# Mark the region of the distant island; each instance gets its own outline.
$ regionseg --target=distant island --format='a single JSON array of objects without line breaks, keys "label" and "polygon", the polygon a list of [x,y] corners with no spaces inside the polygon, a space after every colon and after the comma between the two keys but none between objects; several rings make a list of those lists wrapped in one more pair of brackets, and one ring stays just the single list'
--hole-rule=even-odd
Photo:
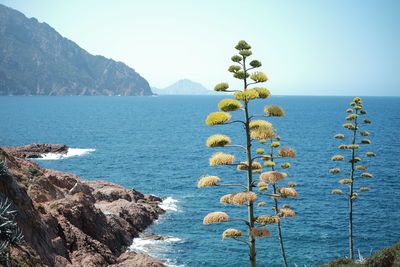
[{"label": "distant island", "polygon": [[182,79],[171,85],[163,89],[152,87],[151,88],[154,93],[160,95],[213,95],[216,93],[215,92],[208,89],[201,84],[190,80],[188,79]]},{"label": "distant island", "polygon": [[0,95],[124,95],[149,95],[153,94],[147,81],[132,69],[123,63],[108,59],[102,56],[95,56],[80,48],[77,44],[61,35],[46,23],[39,23],[37,19],[33,18],[28,19],[25,15],[20,12],[0,4]]}]

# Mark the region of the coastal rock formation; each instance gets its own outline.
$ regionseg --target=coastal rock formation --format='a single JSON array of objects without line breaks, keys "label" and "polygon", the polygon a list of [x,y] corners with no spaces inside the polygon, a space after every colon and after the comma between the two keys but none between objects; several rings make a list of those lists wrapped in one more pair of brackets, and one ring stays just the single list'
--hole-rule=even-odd
[{"label": "coastal rock formation", "polygon": [[0,4],[0,95],[134,95],[153,95],[147,81],[131,68],[121,62],[117,62],[99,55],[95,56],[90,54],[72,41],[62,36],[48,24],[39,22],[34,18],[27,18],[24,14]]},{"label": "coastal rock formation", "polygon": [[30,144],[25,146],[11,147],[3,147],[4,150],[8,153],[12,155],[17,157],[28,158],[41,158],[43,153],[53,153],[66,154],[68,151],[68,146],[67,146],[63,144]]},{"label": "coastal rock formation", "polygon": [[[7,174],[0,174],[0,197],[7,198],[12,202],[12,208],[18,211],[16,219],[24,235],[25,242],[19,246],[10,248],[10,254],[15,266],[57,266],[148,266],[165,266],[162,261],[140,253],[126,252],[134,237],[138,237],[140,233],[164,212],[159,206],[161,199],[157,197],[140,193],[106,181],[90,181],[84,180],[73,174],[42,168],[35,163],[25,158],[33,153],[41,153],[65,150],[65,146],[61,145],[33,145],[16,148],[0,148],[0,161],[6,164]],[[34,151],[29,151],[30,146]]]}]

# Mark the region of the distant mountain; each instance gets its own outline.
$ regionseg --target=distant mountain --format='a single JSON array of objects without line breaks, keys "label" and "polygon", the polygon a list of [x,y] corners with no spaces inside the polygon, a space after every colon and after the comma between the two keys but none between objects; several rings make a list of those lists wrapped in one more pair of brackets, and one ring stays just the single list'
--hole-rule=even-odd
[{"label": "distant mountain", "polygon": [[153,95],[148,82],[132,69],[123,63],[108,59],[102,56],[93,56],[68,39],[63,37],[46,23],[40,23],[34,18],[28,19],[24,14],[0,4],[0,95]]},{"label": "distant mountain", "polygon": [[201,84],[187,79],[183,79],[165,88],[161,89],[153,87],[151,88],[154,93],[161,95],[211,95],[215,94],[215,92],[207,89]]}]

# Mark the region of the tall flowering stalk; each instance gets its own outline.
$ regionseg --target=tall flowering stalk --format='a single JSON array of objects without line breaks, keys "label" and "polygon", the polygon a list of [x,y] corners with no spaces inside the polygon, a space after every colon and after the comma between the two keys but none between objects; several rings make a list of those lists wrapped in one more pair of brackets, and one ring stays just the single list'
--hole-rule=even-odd
[{"label": "tall flowering stalk", "polygon": [[[247,214],[246,218],[229,218],[227,213],[219,211],[210,213],[204,217],[203,223],[207,224],[225,222],[238,222],[245,226],[246,231],[233,228],[226,229],[222,234],[223,239],[229,238],[247,245],[249,249],[249,258],[250,266],[256,266],[256,238],[266,237],[271,234],[266,225],[279,222],[279,216],[274,216],[262,215],[257,217],[255,214],[256,203],[261,192],[253,192],[257,185],[257,181],[252,174],[262,172],[262,166],[256,159],[262,156],[257,156],[253,157],[254,152],[252,146],[254,141],[263,140],[274,134],[272,124],[265,120],[255,119],[257,117],[281,116],[284,110],[277,106],[265,107],[267,114],[259,115],[249,115],[249,106],[252,101],[258,99],[267,99],[270,95],[269,90],[263,87],[249,87],[267,81],[267,77],[264,73],[253,70],[261,67],[261,62],[257,60],[253,60],[248,63],[248,58],[252,55],[251,48],[245,41],[239,41],[235,48],[238,50],[238,55],[232,56],[231,60],[237,64],[229,67],[228,71],[232,73],[235,78],[243,81],[243,86],[242,90],[230,90],[228,83],[221,83],[215,86],[214,90],[224,92],[234,92],[233,98],[224,99],[218,103],[219,112],[210,113],[206,119],[206,124],[210,126],[220,125],[237,124],[242,126],[243,132],[244,145],[232,145],[229,136],[218,134],[208,137],[206,144],[209,147],[232,147],[240,149],[244,152],[245,156],[244,161],[237,161],[234,155],[218,152],[212,155],[208,161],[211,166],[221,165],[234,166],[237,171],[246,171],[246,178],[243,182],[225,184],[221,183],[221,178],[211,175],[207,175],[200,177],[197,185],[199,188],[211,186],[227,186],[241,189],[241,190],[221,197],[220,202],[224,204],[242,205],[247,207]],[[237,120],[231,120],[232,116],[230,112],[240,110],[243,112],[241,118]]]},{"label": "tall flowering stalk", "polygon": [[[265,143],[269,146],[269,152],[265,153],[264,149],[260,148],[255,151],[259,154],[265,154],[259,157],[264,161],[264,166],[271,169],[271,171],[265,172],[260,175],[260,182],[258,185],[258,190],[262,192],[268,192],[267,190],[272,190],[271,194],[266,193],[273,199],[273,205],[272,209],[275,213],[275,221],[272,222],[277,224],[278,237],[280,244],[283,263],[285,267],[288,267],[286,256],[282,232],[281,225],[281,217],[294,217],[295,213],[288,204],[279,205],[280,200],[292,197],[293,198],[297,198],[299,193],[293,188],[297,186],[297,184],[293,182],[288,182],[286,186],[277,186],[288,174],[285,172],[277,172],[279,168],[287,170],[292,165],[288,162],[284,162],[278,164],[280,160],[288,158],[295,158],[297,153],[291,148],[279,148],[281,139],[278,135],[277,137],[274,130],[272,135],[271,133],[269,140],[260,140],[261,145]],[[283,115],[284,111],[277,113],[278,108],[274,107],[275,113]],[[263,202],[258,204],[260,207],[265,205]]]},{"label": "tall flowering stalk", "polygon": [[[350,107],[345,111],[350,114],[345,119],[350,122],[343,124],[343,127],[350,131],[350,144],[343,144],[339,145],[339,149],[349,152],[351,154],[347,158],[350,165],[349,171],[346,175],[347,177],[339,180],[339,183],[347,186],[349,190],[347,195],[348,201],[348,227],[349,249],[349,258],[354,260],[353,235],[353,202],[359,198],[358,193],[369,191],[369,187],[360,187],[357,191],[355,184],[364,179],[372,178],[374,176],[366,171],[367,167],[362,161],[361,153],[359,151],[362,146],[371,144],[370,140],[365,138],[371,134],[366,131],[361,131],[360,127],[371,123],[371,121],[365,118],[361,122],[361,116],[367,114],[363,107],[361,98],[357,97],[350,103]],[[334,155],[331,159],[336,162],[340,161],[344,161],[346,157],[342,155]],[[343,171],[339,168],[331,168],[329,173],[337,174]],[[331,192],[338,195],[343,194],[342,189],[335,189]],[[337,134],[333,137],[337,139],[345,139],[345,134]],[[364,157],[374,157],[376,153],[370,152],[366,152]]]}]

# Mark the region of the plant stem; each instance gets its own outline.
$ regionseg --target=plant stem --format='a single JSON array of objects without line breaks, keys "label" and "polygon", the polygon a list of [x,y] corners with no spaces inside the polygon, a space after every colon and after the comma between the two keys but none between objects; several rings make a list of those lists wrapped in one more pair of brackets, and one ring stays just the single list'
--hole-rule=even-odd
[{"label": "plant stem", "polygon": [[[349,235],[349,258],[353,260],[354,259],[353,238],[353,198],[352,200],[354,188],[354,182],[355,160],[355,149],[353,146],[352,150],[351,165],[351,176],[350,178],[352,181],[350,185],[350,190],[348,206],[349,204],[349,223],[348,227]],[[357,122],[357,118],[356,117],[354,123],[355,129],[354,127],[353,133],[352,144],[354,145],[356,144],[356,140],[357,126],[358,126]],[[356,111],[356,115],[358,113],[357,109]]]},{"label": "plant stem", "polygon": [[[245,121],[246,143],[246,149],[248,166],[247,175],[247,188],[248,191],[253,191],[252,170],[251,143],[250,134],[250,126],[249,128],[250,120],[248,108],[248,102],[244,100],[244,111]],[[254,208],[253,203],[249,201],[248,204],[248,211],[249,233],[249,259],[251,267],[256,267],[256,249],[255,238],[252,236],[250,236],[250,231],[254,226]],[[243,69],[245,74],[244,83],[244,90],[247,90],[247,80],[246,75],[247,73],[245,61],[246,58],[243,55]]]},{"label": "plant stem", "polygon": [[[283,263],[285,267],[288,267],[287,260],[286,258],[284,245],[283,241],[282,232],[281,228],[280,221],[278,221],[277,226],[278,232],[278,236],[280,243],[281,251],[282,255]],[[274,199],[275,214],[278,216],[279,211],[278,208],[278,199]],[[271,147],[270,152],[271,161],[274,161],[273,152],[273,147]],[[276,190],[276,186],[274,182],[273,187],[273,193],[276,194],[277,194]],[[275,169],[273,165],[272,167],[272,171],[275,171]],[[271,142],[272,144],[272,139]]]}]

